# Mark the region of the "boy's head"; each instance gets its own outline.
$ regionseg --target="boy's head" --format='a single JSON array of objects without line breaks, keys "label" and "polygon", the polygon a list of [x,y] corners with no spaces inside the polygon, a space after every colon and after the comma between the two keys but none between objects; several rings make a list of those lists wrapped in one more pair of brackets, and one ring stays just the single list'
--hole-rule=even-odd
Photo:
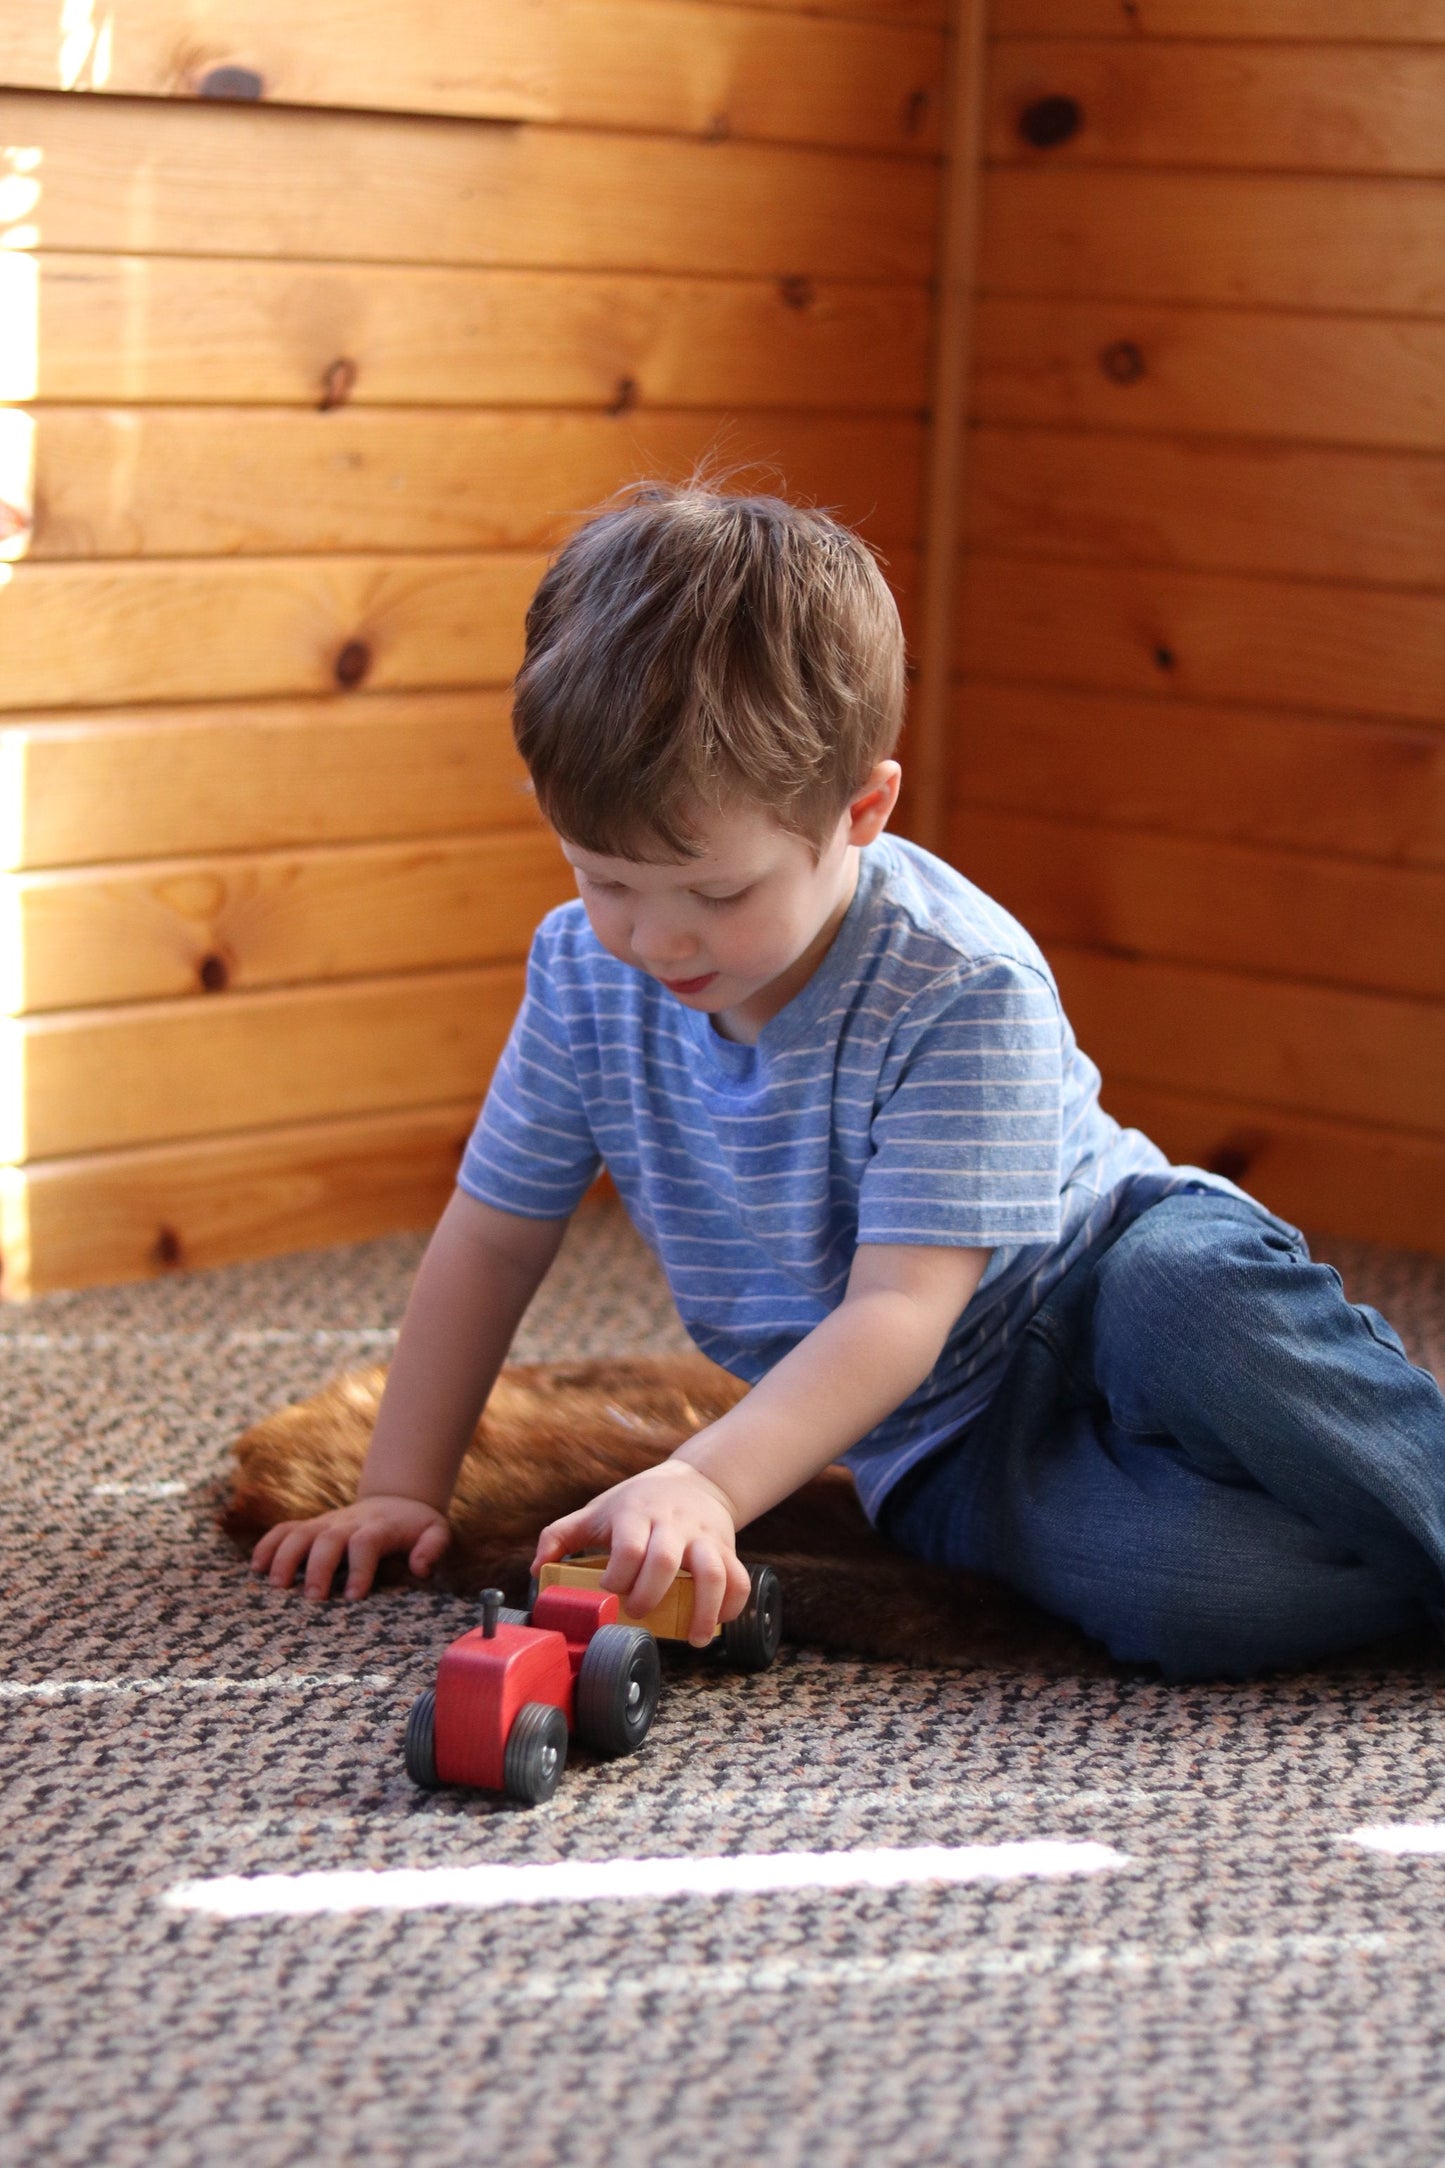
[{"label": "boy's head", "polygon": [[699,852],[709,815],[729,805],[758,808],[818,852],[858,790],[897,742],[904,702],[904,647],[897,609],[872,556],[857,537],[825,515],[764,496],[731,496],[709,487],[645,483],[590,520],[569,540],[541,582],[528,613],[525,658],[516,683],[513,726],[541,808],[564,841],[607,856],[679,861]]}]

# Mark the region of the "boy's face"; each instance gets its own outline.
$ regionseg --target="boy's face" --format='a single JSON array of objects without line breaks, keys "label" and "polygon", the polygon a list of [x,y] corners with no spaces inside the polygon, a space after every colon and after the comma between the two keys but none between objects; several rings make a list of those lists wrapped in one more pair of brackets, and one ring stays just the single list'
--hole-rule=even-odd
[{"label": "boy's face", "polygon": [[727,1036],[747,1041],[805,985],[835,934],[856,888],[859,847],[880,833],[896,800],[899,770],[894,761],[881,763],[840,819],[816,858],[807,840],[785,830],[756,805],[735,803],[695,822],[703,850],[683,863],[604,857],[563,841],[592,928],[608,953],[655,979],[687,1006],[712,1015]]}]

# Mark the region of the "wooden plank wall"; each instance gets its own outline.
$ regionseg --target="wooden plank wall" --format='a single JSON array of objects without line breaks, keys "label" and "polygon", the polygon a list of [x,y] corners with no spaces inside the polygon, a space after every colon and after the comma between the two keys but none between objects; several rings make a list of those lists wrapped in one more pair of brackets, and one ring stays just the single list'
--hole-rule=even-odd
[{"label": "wooden plank wall", "polygon": [[426,1223],[439,1205],[516,1000],[529,929],[566,887],[522,790],[505,716],[527,594],[575,512],[639,471],[682,473],[704,455],[840,509],[882,547],[905,591],[919,534],[944,42],[941,0],[767,0],[431,0],[413,9],[250,0],[117,0],[103,11],[8,0],[0,44],[0,861],[5,879],[0,1147],[6,1293],[78,1285]]},{"label": "wooden plank wall", "polygon": [[988,88],[989,165],[983,195],[957,691],[952,854],[1028,923],[1049,949],[1082,1042],[1101,1064],[1112,1110],[1150,1131],[1174,1156],[1231,1172],[1288,1215],[1323,1230],[1445,1251],[1445,0],[994,0]]}]

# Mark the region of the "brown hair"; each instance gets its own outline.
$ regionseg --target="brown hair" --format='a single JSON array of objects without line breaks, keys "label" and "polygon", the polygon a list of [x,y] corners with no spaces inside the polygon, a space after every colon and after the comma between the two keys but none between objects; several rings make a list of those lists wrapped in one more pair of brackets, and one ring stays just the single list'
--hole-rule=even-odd
[{"label": "brown hair", "polygon": [[903,719],[904,649],[897,608],[872,555],[857,536],[825,514],[766,496],[729,495],[709,485],[636,484],[588,520],[563,547],[541,582],[527,614],[525,657],[515,685],[514,731],[542,810],[564,839],[605,856],[693,856],[700,847],[693,827],[699,807],[738,795],[769,810],[781,825],[819,846],[875,763],[892,752]]}]

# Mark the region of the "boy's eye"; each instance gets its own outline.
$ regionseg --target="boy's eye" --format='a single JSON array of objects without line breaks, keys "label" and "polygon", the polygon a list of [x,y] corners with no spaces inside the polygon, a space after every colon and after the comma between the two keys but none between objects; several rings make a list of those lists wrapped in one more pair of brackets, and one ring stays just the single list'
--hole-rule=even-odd
[{"label": "boy's eye", "polygon": [[697,898],[705,904],[713,906],[724,906],[738,903],[743,900],[749,891],[745,889],[728,895],[716,896],[701,895]]}]

